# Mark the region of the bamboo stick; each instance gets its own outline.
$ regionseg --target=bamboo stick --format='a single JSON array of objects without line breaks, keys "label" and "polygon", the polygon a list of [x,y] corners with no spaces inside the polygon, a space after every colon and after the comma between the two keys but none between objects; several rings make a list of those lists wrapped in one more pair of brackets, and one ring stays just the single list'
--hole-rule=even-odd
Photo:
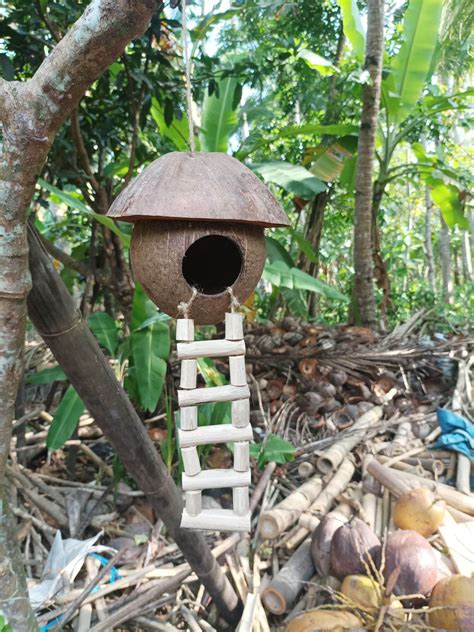
[{"label": "bamboo stick", "polygon": [[176,340],[189,342],[194,340],[194,321],[191,319],[182,318],[184,319],[176,319]]},{"label": "bamboo stick", "polygon": [[191,406],[180,409],[179,413],[180,427],[181,430],[186,431],[193,430],[197,428],[198,412],[197,406]]},{"label": "bamboo stick", "polygon": [[229,356],[230,383],[234,386],[245,386],[247,383],[247,379],[245,363],[245,356],[244,355],[240,356]]},{"label": "bamboo stick", "polygon": [[290,610],[296,602],[298,597],[315,572],[310,549],[310,541],[306,540],[295,552],[288,561],[263,591],[261,598],[266,609],[273,614],[280,615]]},{"label": "bamboo stick", "polygon": [[233,487],[233,509],[236,514],[240,516],[249,514],[249,491],[248,487]]},{"label": "bamboo stick", "polygon": [[396,433],[394,439],[392,443],[392,453],[395,454],[402,452],[405,448],[407,444],[409,439],[412,435],[412,426],[411,422],[407,421],[398,425]]},{"label": "bamboo stick", "polygon": [[240,442],[253,440],[253,432],[252,427],[249,423],[246,427],[237,428],[230,424],[224,424],[220,425],[202,426],[192,430],[178,430],[178,436],[180,447],[182,448],[201,445],[223,443],[238,441]]},{"label": "bamboo stick", "polygon": [[260,518],[259,525],[260,532],[263,538],[268,539],[275,539],[285,530],[297,521],[302,512],[306,510],[321,491],[322,485],[321,477],[318,475],[311,478],[288,496],[275,507],[262,513]]},{"label": "bamboo stick", "polygon": [[444,484],[422,478],[418,476],[401,471],[395,471],[390,468],[383,465],[375,459],[370,459],[367,464],[367,471],[373,475],[378,481],[391,490],[394,495],[398,496],[411,487],[418,486],[424,486],[433,491],[451,506],[469,515],[474,516],[474,497],[465,495],[449,486]]},{"label": "bamboo stick", "polygon": [[237,386],[228,385],[206,388],[202,388],[186,390],[178,390],[178,402],[180,407],[185,407],[214,402],[221,402],[245,399],[250,397],[250,392],[248,386]]},{"label": "bamboo stick", "polygon": [[309,507],[308,513],[318,516],[322,516],[328,512],[335,498],[345,490],[352,479],[355,469],[354,464],[350,458],[346,458],[341,464],[339,468],[327,484]]},{"label": "bamboo stick", "polygon": [[470,495],[471,491],[470,481],[471,475],[471,460],[466,455],[459,453],[457,457],[456,487],[458,491],[464,494]]},{"label": "bamboo stick", "polygon": [[194,476],[201,472],[201,467],[197,449],[196,447],[184,447],[186,448],[181,448],[181,452],[183,460],[185,473],[189,476]]},{"label": "bamboo stick", "polygon": [[231,411],[232,425],[236,427],[244,427],[248,425],[250,420],[250,403],[248,398],[246,399],[241,399],[232,401],[231,406]]},{"label": "bamboo stick", "polygon": [[246,440],[245,442],[238,441],[234,443],[234,462],[233,466],[236,471],[241,472],[246,472],[249,468],[249,444]]},{"label": "bamboo stick", "polygon": [[230,312],[225,313],[225,338],[228,340],[241,340],[244,338],[243,331],[243,315],[238,313]]},{"label": "bamboo stick", "polygon": [[238,516],[233,510],[221,509],[204,509],[196,516],[190,516],[185,508],[182,515],[181,524],[181,528],[189,528],[201,530],[222,531],[230,530],[233,531],[250,531],[250,513],[244,516]]},{"label": "bamboo stick", "polygon": [[186,510],[190,516],[196,516],[201,512],[202,508],[202,495],[201,491],[189,491],[185,493],[185,498]]},{"label": "bamboo stick", "polygon": [[194,476],[188,476],[183,472],[182,479],[182,487],[184,491],[191,491],[216,488],[235,487],[239,487],[250,486],[251,480],[250,471],[244,472],[237,472],[232,469],[214,469],[210,470],[204,470]]},{"label": "bamboo stick", "polygon": [[[338,520],[341,524],[345,524],[354,513],[354,509],[346,502],[340,502],[334,509],[327,514]],[[320,518],[308,512],[306,512],[300,516],[299,523],[301,526],[312,532],[316,529],[320,522]]]},{"label": "bamboo stick", "polygon": [[335,470],[342,462],[347,455],[363,440],[368,430],[379,422],[383,415],[383,406],[376,406],[365,413],[355,422],[353,426],[343,433],[341,439],[322,454],[317,462],[317,466],[320,471],[325,474]]},{"label": "bamboo stick", "polygon": [[257,602],[257,594],[248,593],[244,608],[243,614],[241,620],[237,629],[237,632],[252,632],[253,626],[254,614]]},{"label": "bamboo stick", "polygon": [[179,342],[177,345],[177,356],[179,360],[188,359],[194,359],[204,357],[212,358],[217,357],[240,356],[245,354],[245,342],[242,340],[235,341],[231,340],[222,339],[218,340],[207,340],[188,342]]},{"label": "bamboo stick", "polygon": [[181,363],[180,388],[189,389],[195,389],[197,381],[197,362],[194,358],[189,360],[183,360]]},{"label": "bamboo stick", "polygon": [[377,500],[377,496],[372,493],[364,493],[362,500],[362,507],[364,514],[364,519],[371,528],[375,531],[376,518]]},{"label": "bamboo stick", "polygon": [[298,465],[298,474],[303,478],[307,478],[313,474],[314,474],[315,470],[315,468],[313,464],[307,461],[304,461]]}]

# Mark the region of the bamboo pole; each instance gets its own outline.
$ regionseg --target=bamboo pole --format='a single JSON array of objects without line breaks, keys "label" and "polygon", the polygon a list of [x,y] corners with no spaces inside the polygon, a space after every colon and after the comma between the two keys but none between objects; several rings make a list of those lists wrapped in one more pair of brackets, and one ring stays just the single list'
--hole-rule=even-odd
[{"label": "bamboo pole", "polygon": [[459,491],[464,494],[470,495],[471,491],[470,481],[471,475],[471,462],[470,458],[463,454],[459,453],[457,456],[456,486]]},{"label": "bamboo pole", "polygon": [[421,477],[401,471],[395,471],[390,468],[383,465],[374,458],[367,462],[367,471],[373,475],[378,481],[388,488],[397,496],[411,488],[415,487],[423,486],[433,491],[449,505],[469,515],[474,516],[474,496],[468,496],[458,491],[447,485],[433,481],[425,479]]},{"label": "bamboo pole", "polygon": [[362,415],[342,436],[337,443],[332,446],[321,455],[317,462],[318,469],[324,474],[334,471],[341,464],[344,459],[364,438],[368,430],[377,424],[383,416],[383,406],[376,406]]},{"label": "bamboo pole", "polygon": [[128,471],[148,497],[155,510],[167,527],[168,531],[214,600],[222,616],[230,622],[237,622],[241,613],[241,605],[234,590],[213,556],[203,536],[198,533],[180,529],[182,497],[149,437],[144,426],[116,378],[114,372],[86,324],[79,318],[72,299],[45,251],[34,229],[29,226],[30,264],[33,286],[28,298],[28,312],[33,323],[43,337],[79,394],[90,413],[108,438]]},{"label": "bamboo pole", "polygon": [[340,467],[310,506],[307,513],[311,515],[315,515],[320,517],[326,514],[329,510],[335,498],[345,490],[352,479],[355,469],[354,464],[350,458],[346,458],[341,464]]},{"label": "bamboo pole", "polygon": [[293,492],[277,505],[273,508],[262,513],[259,524],[260,532],[263,538],[270,539],[275,539],[285,530],[297,521],[302,512],[308,508],[321,491],[322,485],[321,477],[318,474],[310,479]]},{"label": "bamboo pole", "polygon": [[280,615],[289,610],[295,604],[298,597],[315,572],[310,549],[311,545],[310,540],[306,540],[294,553],[283,567],[264,590],[261,596],[263,604],[268,611],[274,614]]}]

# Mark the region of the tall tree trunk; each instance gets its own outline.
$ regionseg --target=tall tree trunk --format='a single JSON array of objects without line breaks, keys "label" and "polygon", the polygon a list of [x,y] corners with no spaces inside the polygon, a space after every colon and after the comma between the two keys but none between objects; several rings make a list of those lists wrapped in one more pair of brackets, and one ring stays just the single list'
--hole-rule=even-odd
[{"label": "tall tree trunk", "polygon": [[33,282],[33,287],[28,298],[28,309],[31,320],[48,345],[82,399],[88,410],[102,429],[130,474],[149,497],[150,502],[166,526],[170,534],[214,600],[224,618],[231,622],[236,621],[240,613],[240,605],[233,589],[211,553],[202,535],[196,532],[180,529],[182,498],[173,480],[156,450],[136,412],[85,322],[79,318],[72,299],[59,275],[52,264],[36,232],[30,228],[30,266]]},{"label": "tall tree trunk", "polygon": [[[0,324],[0,499],[5,497],[5,468],[9,449],[16,394],[21,375],[26,316],[26,297],[30,284],[27,259],[26,216],[34,191],[36,180],[41,171],[56,133],[82,97],[86,90],[121,53],[132,38],[142,34],[147,26],[156,5],[155,0],[93,0],[78,21],[45,59],[31,80],[24,82],[10,82],[0,79],[0,116],[3,142],[0,151]],[[21,568],[15,557],[15,544],[7,527],[6,507],[3,503],[0,515],[0,544],[2,556],[0,578],[0,610],[15,631],[28,632],[37,628],[25,591]]]},{"label": "tall tree trunk", "polygon": [[464,281],[467,283],[471,283],[473,280],[473,273],[472,256],[470,238],[470,234],[469,230],[462,230],[461,235],[462,258],[463,264],[463,271]]},{"label": "tall tree trunk", "polygon": [[451,254],[449,229],[440,211],[439,213],[440,221],[440,254],[441,264],[442,280],[443,296],[445,303],[450,304],[452,300],[453,285],[451,267]]},{"label": "tall tree trunk", "polygon": [[368,21],[366,51],[364,68],[369,72],[370,80],[363,86],[363,98],[356,173],[356,187],[354,233],[354,268],[355,272],[354,291],[355,310],[363,324],[372,327],[376,326],[376,308],[373,283],[373,269],[371,239],[372,223],[373,169],[377,121],[379,109],[384,39],[383,16],[383,0],[368,0]]},{"label": "tall tree trunk", "polygon": [[427,273],[429,287],[434,295],[436,289],[435,284],[435,278],[434,261],[432,239],[432,210],[433,206],[429,189],[426,185],[425,190],[425,220],[424,243],[424,247],[426,259]]}]

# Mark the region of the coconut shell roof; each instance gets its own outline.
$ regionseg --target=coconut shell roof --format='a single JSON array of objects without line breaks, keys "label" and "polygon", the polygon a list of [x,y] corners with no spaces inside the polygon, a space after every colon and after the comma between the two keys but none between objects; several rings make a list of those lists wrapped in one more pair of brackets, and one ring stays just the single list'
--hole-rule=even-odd
[{"label": "coconut shell roof", "polygon": [[108,211],[108,216],[119,220],[133,222],[144,219],[224,221],[255,224],[266,227],[289,226],[288,219],[277,200],[257,176],[239,161],[226,154],[214,152],[210,153],[190,153],[173,152],[164,155],[144,169],[117,197]]}]

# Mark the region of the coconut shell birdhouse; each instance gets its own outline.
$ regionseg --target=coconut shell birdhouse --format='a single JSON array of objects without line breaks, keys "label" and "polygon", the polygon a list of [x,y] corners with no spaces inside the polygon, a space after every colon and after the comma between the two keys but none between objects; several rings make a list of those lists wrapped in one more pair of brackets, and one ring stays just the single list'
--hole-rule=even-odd
[{"label": "coconut shell birdhouse", "polygon": [[255,288],[260,278],[265,260],[264,227],[288,226],[288,219],[275,198],[255,174],[237,160],[228,155],[220,153],[188,153],[172,152],[161,157],[150,165],[124,189],[111,206],[108,215],[115,219],[134,223],[131,244],[131,260],[133,273],[155,304],[164,312],[174,317],[178,315],[178,305],[191,301],[189,316],[198,324],[213,324],[222,320],[229,307],[229,287],[238,302],[243,303]]},{"label": "coconut shell birdhouse", "polygon": [[[232,157],[219,153],[168,153],[150,165],[117,197],[107,215],[114,218],[135,223],[131,243],[132,271],[155,304],[171,316],[176,317],[177,356],[181,363],[180,387],[178,393],[177,435],[184,467],[181,481],[186,500],[180,525],[184,528],[241,531],[250,531],[249,487],[250,483],[249,444],[254,435],[250,423],[250,391],[247,383],[242,315],[236,309],[251,293],[259,281],[265,261],[264,227],[288,225],[288,220],[274,197],[252,172]],[[197,360],[203,358],[228,357],[230,384],[197,389]],[[197,448],[201,445],[234,442],[233,468],[202,470]],[[198,426],[198,406],[214,402],[229,402],[231,406],[231,424]],[[209,509],[203,507],[202,490],[224,487],[233,489],[233,509]],[[194,340],[194,324],[212,324],[225,319],[225,337],[220,340]]]}]

